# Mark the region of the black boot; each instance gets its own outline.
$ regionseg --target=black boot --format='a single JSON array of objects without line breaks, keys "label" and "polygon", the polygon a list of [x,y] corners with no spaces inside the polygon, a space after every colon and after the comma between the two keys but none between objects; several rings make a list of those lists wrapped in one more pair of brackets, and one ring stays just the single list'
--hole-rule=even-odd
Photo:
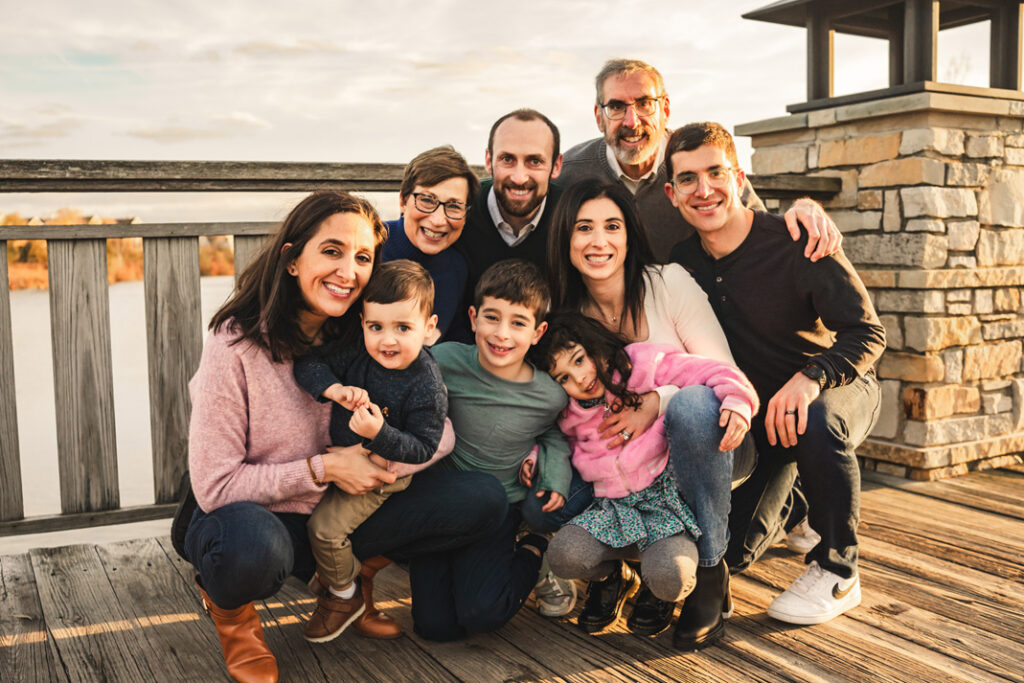
[{"label": "black boot", "polygon": [[645,636],[654,636],[664,631],[671,623],[676,603],[661,600],[654,595],[646,585],[642,585],[641,590],[636,599],[633,610],[627,621],[627,628],[635,634]]},{"label": "black boot", "polygon": [[725,629],[724,619],[729,618],[733,610],[729,586],[729,572],[724,560],[712,567],[698,566],[694,591],[685,599],[673,635],[673,644],[676,648],[686,651],[694,651],[711,645],[721,638]]},{"label": "black boot", "polygon": [[631,568],[624,563],[620,563],[620,567],[604,580],[590,582],[586,602],[577,620],[578,626],[587,633],[595,633],[615,622],[620,616],[625,601],[637,591],[640,583],[639,578]]}]

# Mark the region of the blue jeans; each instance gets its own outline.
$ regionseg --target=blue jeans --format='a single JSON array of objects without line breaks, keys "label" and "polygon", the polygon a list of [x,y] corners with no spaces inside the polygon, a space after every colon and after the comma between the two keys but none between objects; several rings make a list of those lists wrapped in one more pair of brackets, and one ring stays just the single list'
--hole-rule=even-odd
[{"label": "blue jeans", "polygon": [[550,497],[550,492],[541,497],[536,496],[536,488],[530,490],[525,498],[520,504],[520,508],[523,519],[533,530],[542,533],[554,533],[574,517],[582,512],[589,506],[593,499],[593,488],[591,483],[584,481],[576,469],[572,467],[572,477],[568,494],[564,506],[552,512],[545,512],[541,509]]},{"label": "blue jeans", "polygon": [[823,568],[845,578],[856,573],[858,545],[856,532],[859,520],[860,472],[854,449],[865,439],[877,420],[880,406],[880,390],[874,375],[870,374],[846,385],[825,390],[809,407],[807,430],[792,448],[768,445],[762,418],[756,418],[752,428],[760,457],[754,475],[734,492],[730,524],[732,538],[726,559],[733,572],[743,571],[772,544],[784,536],[787,519],[794,503],[793,488],[798,474],[810,525],[823,539],[806,555],[805,562],[816,561]]},{"label": "blue jeans", "polygon": [[697,543],[699,566],[709,567],[717,565],[725,554],[729,535],[728,525],[734,456],[733,451],[722,452],[717,449],[725,430],[719,426],[720,402],[711,389],[701,384],[682,388],[670,401],[665,414],[665,430],[669,445],[670,460],[674,469],[680,495],[693,512],[702,534]]},{"label": "blue jeans", "polygon": [[[237,502],[207,513],[200,509],[195,511],[185,538],[185,551],[199,575],[200,583],[219,607],[230,609],[274,595],[290,574],[307,581],[316,569],[305,528],[309,515],[294,513],[275,513],[256,503]],[[490,474],[429,469],[415,475],[408,489],[393,495],[349,536],[356,556],[361,560],[381,554],[400,561],[408,561],[421,554],[461,547],[492,534],[504,521],[509,510],[503,486]]]},{"label": "blue jeans", "polygon": [[521,515],[518,506],[511,506],[500,527],[493,533],[462,548],[420,556],[411,561],[409,567],[410,583],[413,595],[412,612],[415,632],[422,638],[438,641],[450,641],[462,638],[469,634],[493,631],[503,626],[515,616],[536,584],[542,560],[530,550],[516,547],[515,537],[521,521]]}]

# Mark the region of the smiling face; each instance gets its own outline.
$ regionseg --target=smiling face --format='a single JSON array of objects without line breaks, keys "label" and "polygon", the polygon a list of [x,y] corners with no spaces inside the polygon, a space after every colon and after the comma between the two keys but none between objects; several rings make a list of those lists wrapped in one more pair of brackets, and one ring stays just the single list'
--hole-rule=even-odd
[{"label": "smiling face", "polygon": [[569,244],[569,252],[570,262],[579,272],[585,282],[623,276],[625,259],[627,252],[627,236],[624,216],[616,203],[607,197],[598,197],[582,204],[577,214]]},{"label": "smiling face", "polygon": [[425,316],[423,307],[417,299],[411,298],[391,303],[384,303],[364,301],[362,319],[365,347],[370,356],[382,367],[393,370],[405,369],[418,357],[428,335],[434,330],[437,320],[436,315]]},{"label": "smiling face", "polygon": [[[684,219],[703,235],[720,231],[738,223],[744,217],[744,209],[740,196],[740,188],[745,176],[742,170],[733,167],[724,148],[705,144],[691,151],[677,151],[671,155],[674,178],[691,174],[697,176],[698,182],[689,192],[681,193],[673,182],[666,183],[665,190],[672,204],[678,208]],[[722,188],[712,187],[709,181],[710,174],[727,168],[730,177]]]},{"label": "smiling face", "polygon": [[372,272],[376,244],[373,226],[364,216],[354,213],[336,213],[324,220],[314,236],[307,242],[302,251],[288,266],[288,273],[296,278],[305,306],[299,313],[299,321],[304,333],[311,338],[315,337],[328,317],[341,317],[359,297]]},{"label": "smiling face", "polygon": [[[608,119],[599,105],[595,105],[595,115],[598,127],[604,133],[605,141],[612,149],[618,162],[625,166],[636,166],[653,167],[666,128],[669,111],[669,102],[667,96],[660,101],[656,113],[647,117],[639,117],[633,107],[628,107],[624,118],[617,120]],[[612,75],[605,79],[602,89],[603,103],[614,101],[632,103],[643,98],[656,98],[662,95],[651,75],[641,70],[626,74]]]},{"label": "smiling face", "polygon": [[582,347],[574,343],[567,348],[555,353],[549,368],[549,374],[555,381],[559,383],[570,397],[579,401],[593,399],[603,396],[606,389],[598,377],[595,363]]},{"label": "smiling face", "polygon": [[[414,195],[410,193],[402,203],[403,222],[404,232],[412,244],[421,251],[430,255],[438,254],[454,244],[458,240],[467,219],[451,220],[445,213],[444,206],[440,205],[430,214],[416,208]],[[463,204],[468,203],[469,186],[466,178],[455,176],[429,187],[415,186],[412,192],[430,195],[441,202],[457,201]]]},{"label": "smiling face", "polygon": [[525,121],[512,117],[502,122],[495,131],[492,148],[485,152],[485,166],[493,178],[493,186],[498,204],[507,217],[527,218],[532,216],[548,193],[550,179],[558,176],[561,168],[561,156],[553,160],[554,140],[552,132],[541,119]]},{"label": "smiling face", "polygon": [[469,315],[478,351],[478,360],[483,368],[495,376],[514,381],[520,381],[525,367],[525,356],[530,347],[539,341],[547,327],[546,323],[537,324],[532,309],[525,305],[490,296],[484,296],[479,307],[469,307]]}]

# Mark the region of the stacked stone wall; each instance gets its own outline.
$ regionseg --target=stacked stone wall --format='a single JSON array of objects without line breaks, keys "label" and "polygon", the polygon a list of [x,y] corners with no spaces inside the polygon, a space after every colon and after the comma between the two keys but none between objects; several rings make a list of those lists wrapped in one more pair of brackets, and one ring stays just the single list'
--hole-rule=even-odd
[{"label": "stacked stone wall", "polygon": [[872,435],[859,452],[865,467],[913,478],[934,478],[1020,461],[1024,448],[1024,371],[1022,347],[1024,329],[1024,102],[923,93],[914,96],[848,106],[739,126],[737,133],[751,135],[755,152],[751,163],[754,174],[797,174],[840,177],[843,190],[825,206],[844,234],[844,249],[861,274],[887,332],[887,350],[877,368],[883,395],[882,413]]}]

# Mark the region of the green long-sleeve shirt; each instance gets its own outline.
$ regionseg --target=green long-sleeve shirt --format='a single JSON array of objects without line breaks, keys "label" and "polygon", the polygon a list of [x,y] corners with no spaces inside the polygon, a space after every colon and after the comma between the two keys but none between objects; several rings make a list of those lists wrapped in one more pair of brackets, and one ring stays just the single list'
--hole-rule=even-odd
[{"label": "green long-sleeve shirt", "polygon": [[492,473],[502,484],[511,503],[522,501],[528,492],[518,481],[518,469],[535,444],[539,446],[538,485],[541,490],[552,490],[567,496],[571,475],[569,445],[556,424],[559,414],[567,406],[567,396],[561,387],[545,373],[536,370],[528,382],[514,382],[497,377],[480,367],[475,346],[449,342],[434,346],[431,351],[438,363],[448,390],[449,416],[454,427],[456,442],[453,452],[438,464],[459,469]]}]

